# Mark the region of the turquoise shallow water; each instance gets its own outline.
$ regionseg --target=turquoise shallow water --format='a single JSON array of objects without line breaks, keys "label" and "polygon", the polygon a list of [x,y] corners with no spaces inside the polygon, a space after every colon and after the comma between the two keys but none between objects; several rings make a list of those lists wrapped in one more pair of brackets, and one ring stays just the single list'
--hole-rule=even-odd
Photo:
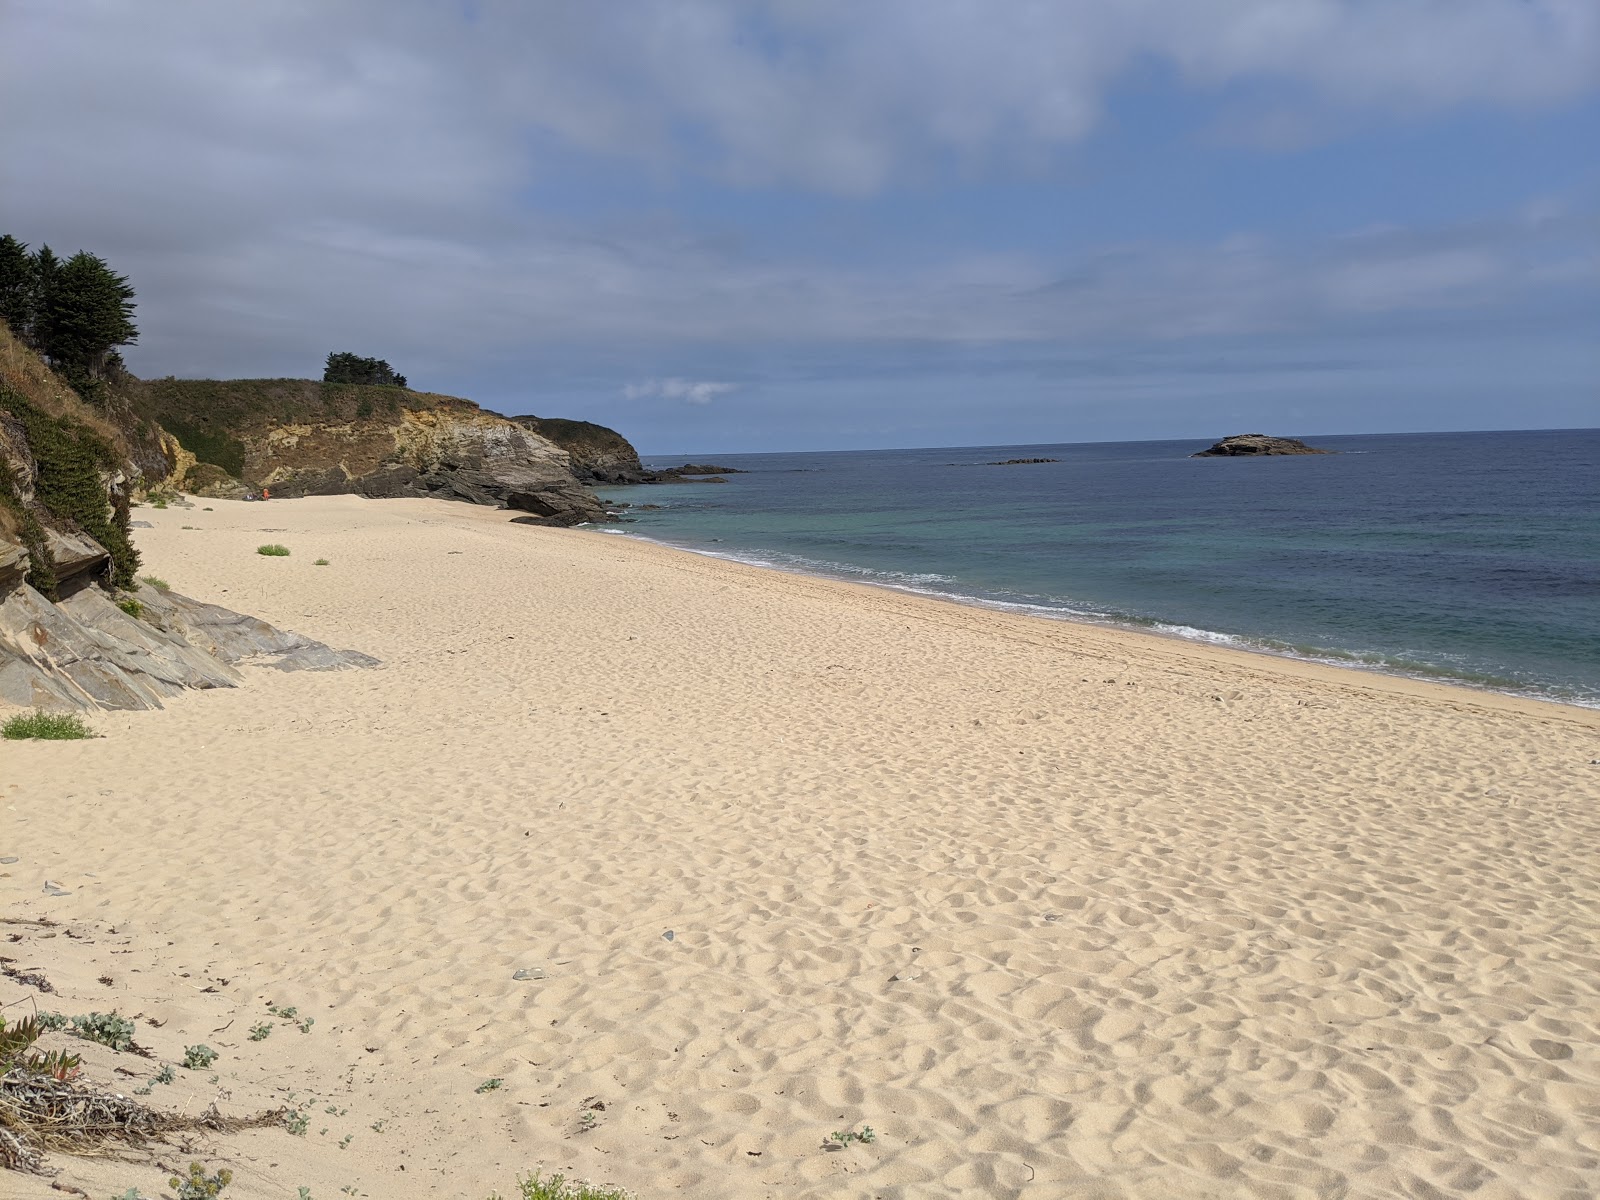
[{"label": "turquoise shallow water", "polygon": [[[1310,440],[1339,454],[1252,460],[1187,458],[1200,445],[1189,441],[717,456],[713,461],[750,471],[723,484],[681,484],[605,489],[609,500],[663,505],[658,511],[629,511],[622,531],[686,548],[793,570],[843,577],[1055,617],[1104,621],[1263,650],[1600,706],[1600,430],[1319,437]],[[1059,463],[1013,466],[982,465],[1015,457],[1052,457]]]}]

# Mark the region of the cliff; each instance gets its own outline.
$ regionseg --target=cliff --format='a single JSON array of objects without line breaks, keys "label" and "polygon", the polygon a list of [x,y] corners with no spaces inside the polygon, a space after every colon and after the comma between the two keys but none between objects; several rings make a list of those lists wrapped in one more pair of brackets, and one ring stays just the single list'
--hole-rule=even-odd
[{"label": "cliff", "polygon": [[636,450],[622,435],[607,427],[584,421],[526,415],[510,417],[512,421],[546,439],[568,453],[575,474],[586,483],[615,484],[648,482],[651,473],[644,469]]},{"label": "cliff", "polygon": [[134,412],[168,430],[195,460],[172,485],[204,495],[229,495],[265,487],[282,496],[353,493],[377,497],[414,496],[456,499],[526,511],[541,523],[568,525],[606,519],[605,510],[580,483],[569,454],[537,431],[459,398],[381,386],[329,384],[306,380],[168,380],[131,381],[122,391]]},{"label": "cliff", "polygon": [[60,708],[149,708],[187,688],[233,687],[240,677],[233,664],[247,658],[285,669],[324,669],[372,664],[365,656],[339,651],[241,615],[190,600],[136,580],[139,558],[129,536],[130,494],[149,481],[140,460],[147,460],[158,479],[172,469],[161,431],[125,409],[98,410],[83,401],[0,324],[0,704]]},{"label": "cliff", "polygon": [[1217,457],[1330,454],[1334,452],[1311,447],[1298,439],[1271,437],[1257,432],[1226,437],[1189,457]]}]

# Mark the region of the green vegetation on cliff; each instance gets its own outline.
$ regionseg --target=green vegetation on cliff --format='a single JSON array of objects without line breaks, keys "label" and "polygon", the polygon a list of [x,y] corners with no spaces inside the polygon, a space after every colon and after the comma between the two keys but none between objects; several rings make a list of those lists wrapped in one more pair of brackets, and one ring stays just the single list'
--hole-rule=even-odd
[{"label": "green vegetation on cliff", "polygon": [[[68,521],[107,549],[112,559],[111,583],[120,589],[133,587],[140,559],[129,538],[129,518],[126,491],[117,491],[115,501],[108,495],[107,478],[118,473],[120,464],[114,445],[86,424],[44,412],[0,380],[0,409],[19,422],[36,471],[33,483],[34,501],[55,519]],[[20,483],[11,469],[0,463],[0,500],[18,519],[30,558],[30,580],[40,592],[52,597],[56,583],[37,518],[22,504]]]},{"label": "green vegetation on cliff", "polygon": [[0,236],[0,318],[86,398],[99,391],[105,379],[122,371],[116,347],[136,342],[138,334],[133,319],[135,294],[126,277],[118,274],[100,257],[81,250],[62,263],[46,245],[30,256],[26,244],[9,234]]},{"label": "green vegetation on cliff", "polygon": [[120,587],[130,586],[136,577],[138,558],[129,538],[128,487],[111,485],[130,460],[129,442],[120,428],[74,391],[0,322],[0,526],[12,532],[30,553],[29,582],[39,591],[53,597],[57,581],[47,543],[46,526],[75,527],[102,544],[112,557],[111,583]]},{"label": "green vegetation on cliff", "polygon": [[131,381],[122,389],[135,411],[169,431],[201,463],[214,465],[237,479],[244,475],[246,451],[243,436],[286,425],[322,423],[353,423],[375,419],[392,419],[405,410],[455,409],[459,411],[477,411],[477,406],[460,398],[408,391],[395,386],[327,383],[302,379],[248,379],[235,380],[169,379]]},{"label": "green vegetation on cliff", "polygon": [[327,358],[323,378],[324,383],[361,384],[407,388],[406,376],[396,374],[386,360],[362,357],[349,352],[331,352]]}]

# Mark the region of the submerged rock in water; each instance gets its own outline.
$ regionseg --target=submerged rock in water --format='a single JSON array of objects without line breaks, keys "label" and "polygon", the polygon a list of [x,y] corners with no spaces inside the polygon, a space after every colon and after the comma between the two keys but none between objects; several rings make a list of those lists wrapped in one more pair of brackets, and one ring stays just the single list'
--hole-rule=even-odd
[{"label": "submerged rock in water", "polygon": [[1311,447],[1297,439],[1274,437],[1257,433],[1227,436],[1205,450],[1195,453],[1189,457],[1214,457],[1330,454],[1335,452]]}]

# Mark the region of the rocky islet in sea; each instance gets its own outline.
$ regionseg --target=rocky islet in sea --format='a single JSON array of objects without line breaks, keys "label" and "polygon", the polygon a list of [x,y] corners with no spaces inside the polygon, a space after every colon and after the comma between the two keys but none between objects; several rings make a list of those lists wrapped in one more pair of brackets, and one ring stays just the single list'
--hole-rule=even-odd
[{"label": "rocky islet in sea", "polygon": [[1270,436],[1258,433],[1247,433],[1223,438],[1208,448],[1194,454],[1189,457],[1240,457],[1322,455],[1335,453],[1331,451],[1312,447],[1297,439]]}]

